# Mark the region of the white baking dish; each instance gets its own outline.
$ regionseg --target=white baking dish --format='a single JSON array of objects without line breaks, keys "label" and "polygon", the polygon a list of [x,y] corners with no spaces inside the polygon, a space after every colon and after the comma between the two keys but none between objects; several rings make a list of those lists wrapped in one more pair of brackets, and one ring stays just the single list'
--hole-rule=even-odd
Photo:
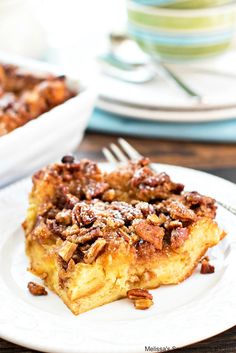
[{"label": "white baking dish", "polygon": [[[88,121],[96,99],[96,92],[94,88],[82,89],[82,92],[60,105],[45,113],[21,127],[16,129],[8,134],[0,137],[0,188],[16,180],[33,172],[44,165],[59,159],[63,155],[74,150],[78,145],[82,138]],[[47,72],[58,75],[63,74],[58,69],[50,65],[32,60],[6,54],[0,52],[0,62],[4,62],[21,66],[34,73],[41,72]],[[81,89],[81,86],[78,81],[67,76],[68,86],[76,90]]]}]

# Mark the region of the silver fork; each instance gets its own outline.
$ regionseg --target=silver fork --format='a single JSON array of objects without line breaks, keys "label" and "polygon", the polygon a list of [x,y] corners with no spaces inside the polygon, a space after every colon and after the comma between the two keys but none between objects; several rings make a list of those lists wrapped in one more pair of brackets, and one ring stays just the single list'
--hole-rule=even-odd
[{"label": "silver fork", "polygon": [[[131,160],[136,160],[140,158],[143,158],[144,156],[140,154],[137,150],[124,139],[119,137],[118,142],[119,146],[113,143],[110,144],[110,149],[106,147],[103,148],[102,151],[107,161],[113,164],[123,163],[127,163]],[[236,215],[236,208],[232,206],[226,204],[221,201],[217,200],[216,199],[217,204],[224,208],[228,211],[232,213],[234,215]],[[153,170],[157,172],[157,170],[153,164],[151,166]]]}]

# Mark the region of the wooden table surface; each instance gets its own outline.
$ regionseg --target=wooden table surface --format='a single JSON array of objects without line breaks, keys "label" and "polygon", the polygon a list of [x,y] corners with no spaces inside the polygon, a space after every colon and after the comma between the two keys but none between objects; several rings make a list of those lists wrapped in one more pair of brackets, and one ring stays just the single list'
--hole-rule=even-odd
[{"label": "wooden table surface", "polygon": [[[126,138],[131,143],[143,154],[150,157],[153,162],[172,164],[203,170],[216,175],[223,177],[236,183],[236,144],[214,144],[170,141],[164,140],[133,138]],[[190,353],[236,353],[236,326],[221,334],[196,344],[176,350],[175,352]],[[78,149],[78,154],[79,158],[88,158],[99,161],[103,160],[101,149],[103,146],[116,141],[116,137],[107,135],[91,134],[86,134],[83,141]],[[34,351],[20,347],[6,341],[0,339],[0,352],[17,353],[25,352],[30,353]]]}]

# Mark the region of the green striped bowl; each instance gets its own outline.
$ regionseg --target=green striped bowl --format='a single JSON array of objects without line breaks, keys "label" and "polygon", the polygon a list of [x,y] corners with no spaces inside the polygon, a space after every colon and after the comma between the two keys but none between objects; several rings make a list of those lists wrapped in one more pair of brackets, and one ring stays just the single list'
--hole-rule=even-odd
[{"label": "green striped bowl", "polygon": [[139,45],[145,51],[153,56],[158,56],[172,60],[185,60],[200,59],[219,54],[225,51],[230,45],[234,36],[236,19],[236,3],[218,8],[188,10],[166,9],[140,5],[132,1],[128,1],[128,31],[130,35]]},{"label": "green striped bowl", "polygon": [[182,9],[193,9],[200,8],[215,7],[224,5],[229,4],[233,2],[232,0],[134,0],[135,3],[148,6],[161,7],[165,8]]}]

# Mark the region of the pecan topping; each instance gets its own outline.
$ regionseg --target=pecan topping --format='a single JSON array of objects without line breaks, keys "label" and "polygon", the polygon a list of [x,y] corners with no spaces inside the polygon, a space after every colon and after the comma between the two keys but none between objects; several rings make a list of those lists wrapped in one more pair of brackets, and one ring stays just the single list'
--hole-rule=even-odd
[{"label": "pecan topping", "polygon": [[144,240],[154,245],[154,246],[157,250],[161,250],[163,246],[163,241],[164,233],[165,235],[164,229],[157,225],[151,224],[147,221],[143,220],[141,221],[135,225],[135,230],[138,236]]},{"label": "pecan topping", "polygon": [[174,183],[166,173],[155,173],[148,165],[148,160],[133,162],[110,173],[102,172],[96,163],[86,160],[76,163],[71,156],[65,156],[62,163],[53,165],[35,175],[34,183],[45,179],[53,182],[53,187],[56,191],[52,196],[47,195],[40,210],[40,215],[31,234],[42,243],[48,244],[52,241],[56,244],[56,248],[67,266],[71,259],[76,263],[84,261],[90,263],[96,256],[97,246],[105,243],[112,249],[117,248],[120,243],[132,249],[134,256],[148,258],[157,255],[157,250],[179,249],[188,238],[188,228],[202,215],[210,216],[215,212],[215,204],[213,199],[201,195],[195,192],[181,194],[184,185]]},{"label": "pecan topping", "polygon": [[202,262],[201,267],[201,271],[200,269],[201,274],[210,274],[215,272],[215,267],[209,263],[210,262],[206,259],[203,259]]},{"label": "pecan topping", "polygon": [[127,292],[127,297],[130,299],[147,299],[152,300],[153,298],[152,294],[147,291],[149,290],[138,288],[134,288],[136,289],[132,289],[128,291]]},{"label": "pecan topping", "polygon": [[27,287],[28,287],[30,293],[35,296],[44,296],[48,294],[48,293],[45,288],[44,286],[37,284],[34,282],[29,282]]},{"label": "pecan topping", "polygon": [[64,241],[58,252],[58,253],[64,261],[68,262],[72,257],[77,247],[77,244],[72,243],[66,240],[67,241]]},{"label": "pecan topping", "polygon": [[103,251],[106,244],[106,240],[102,238],[98,239],[91,245],[91,246],[86,253],[84,257],[84,262],[87,263],[91,263],[96,260],[96,259],[101,252]]}]

